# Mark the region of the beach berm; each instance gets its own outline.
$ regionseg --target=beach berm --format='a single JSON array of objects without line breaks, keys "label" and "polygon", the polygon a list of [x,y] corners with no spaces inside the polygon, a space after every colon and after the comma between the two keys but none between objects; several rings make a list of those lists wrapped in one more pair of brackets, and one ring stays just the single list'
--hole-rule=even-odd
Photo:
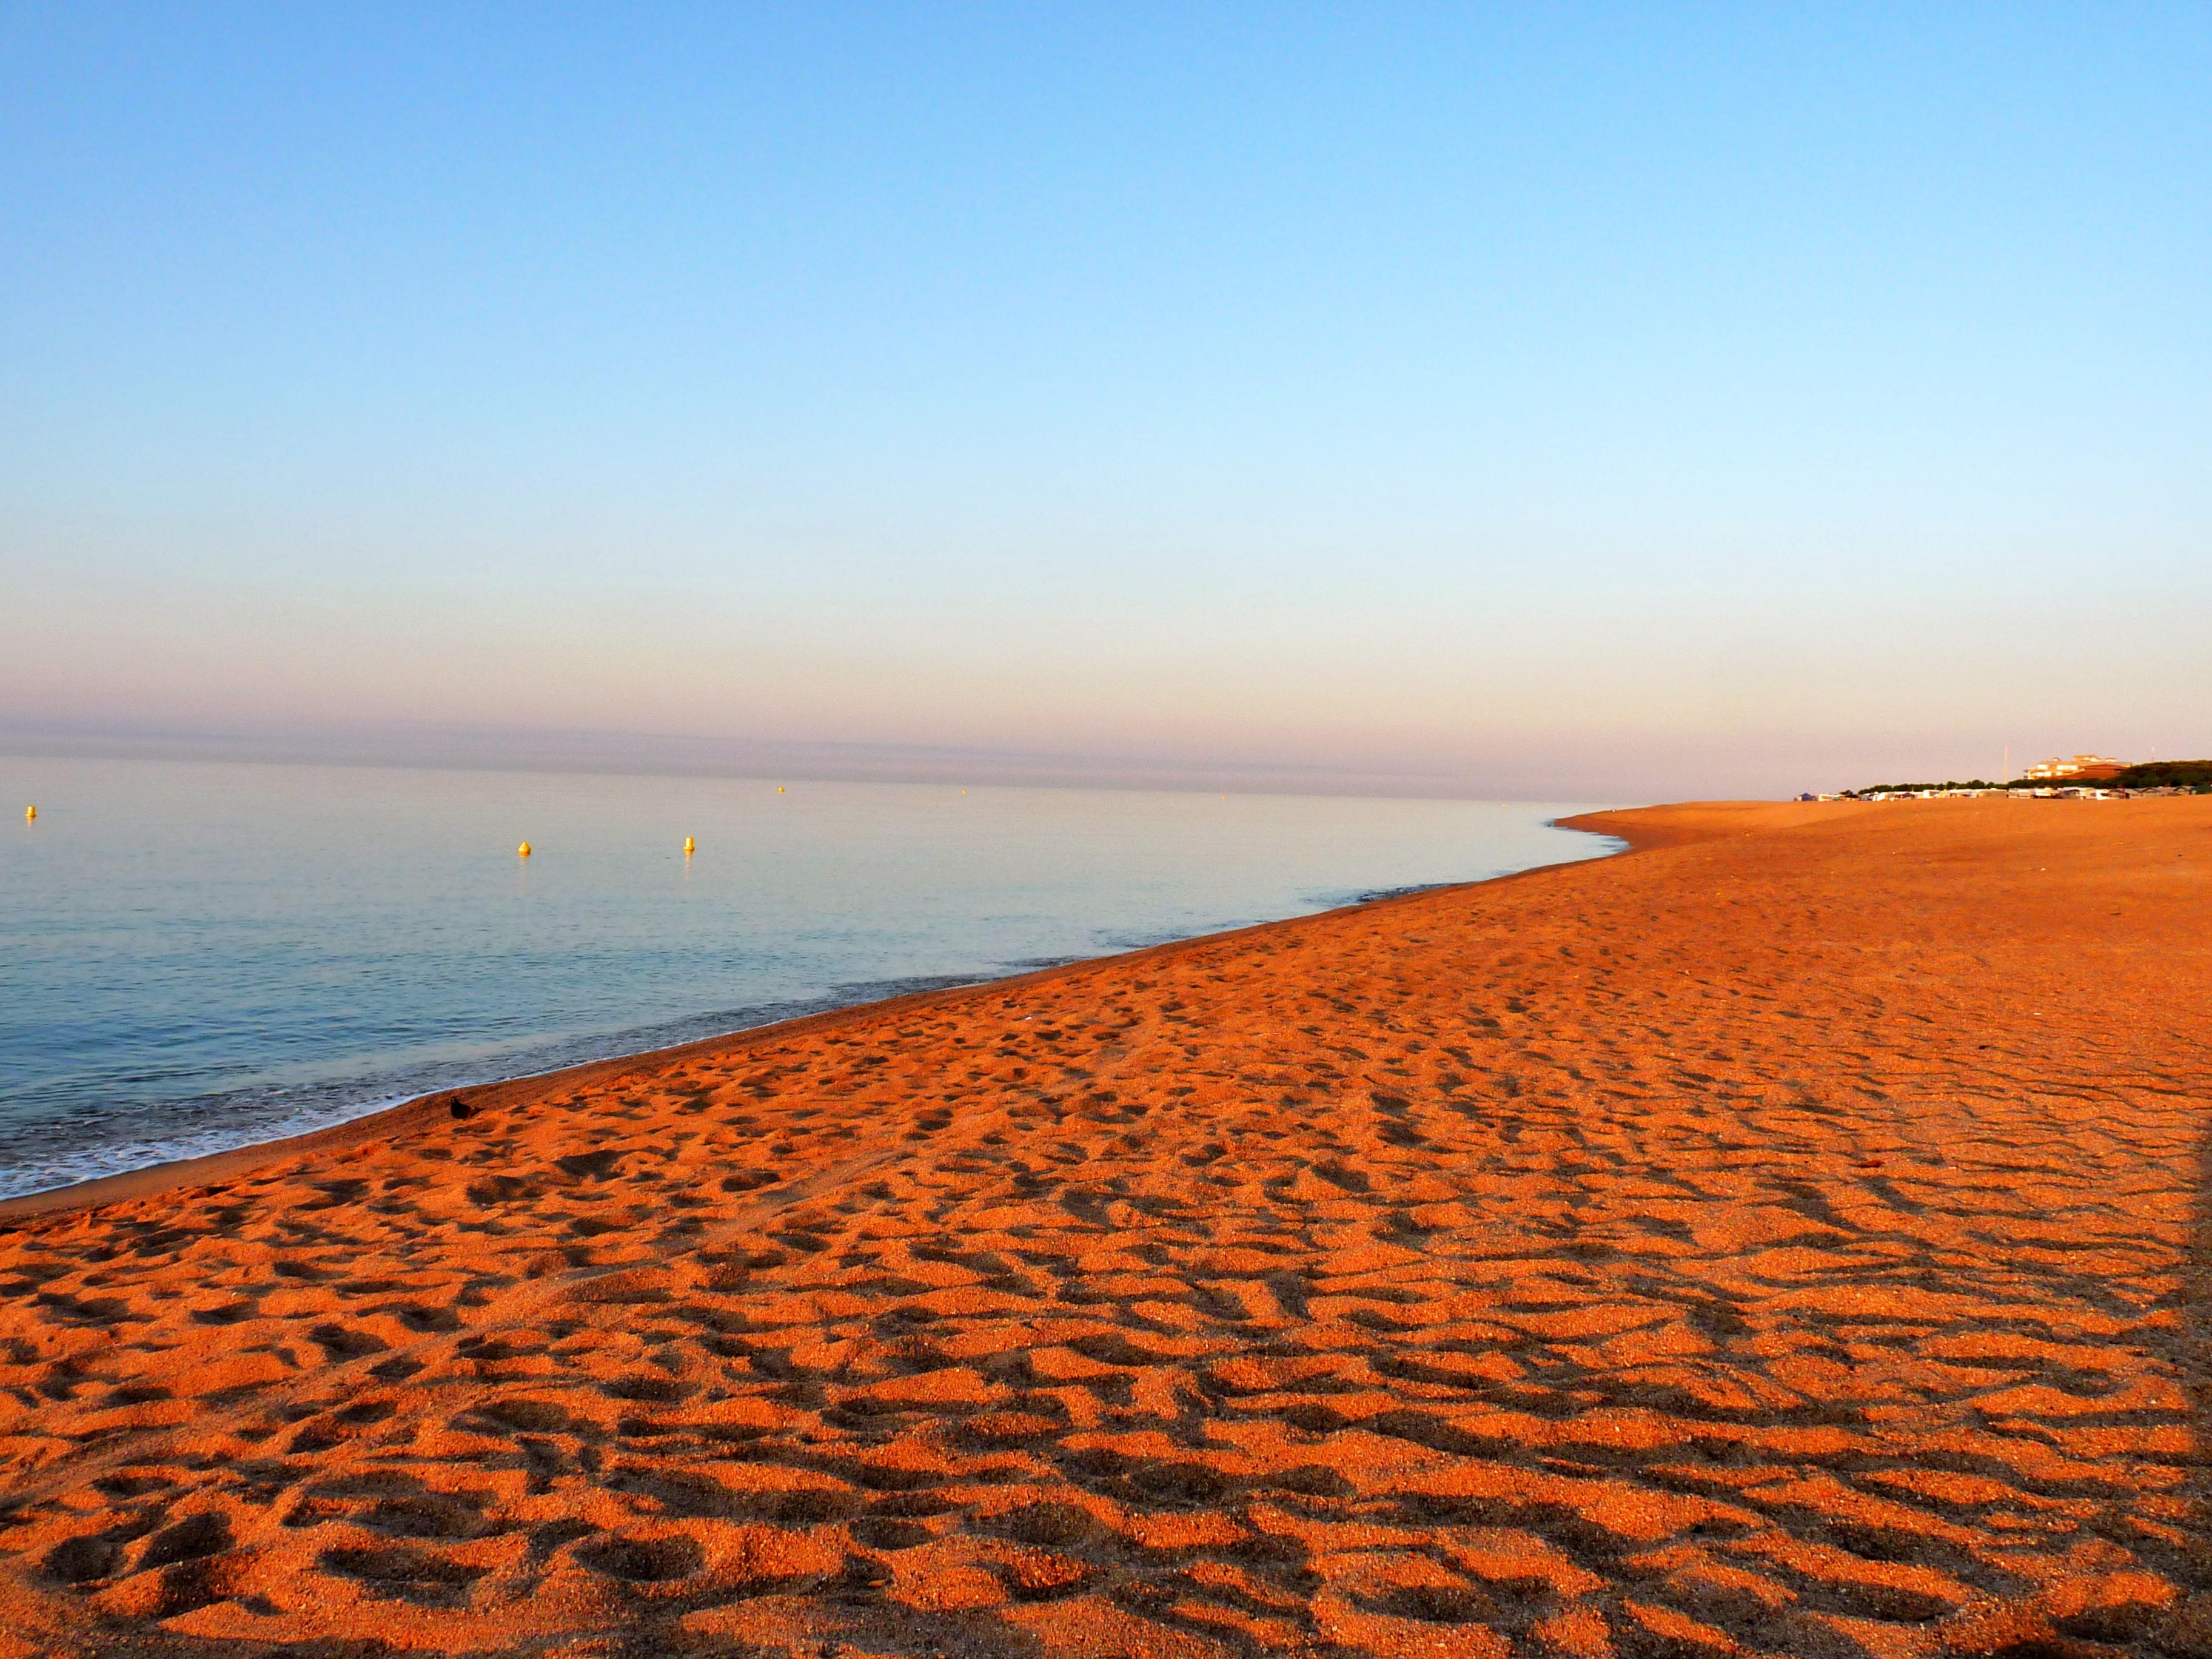
[{"label": "beach berm", "polygon": [[2212,1652],[2201,1484],[2208,1079],[2212,1081],[2212,799],[1663,807],[1585,820],[1638,850],[816,1019],[415,1105],[339,1131],[0,1210],[0,1655],[1064,1656],[2074,1656]]}]

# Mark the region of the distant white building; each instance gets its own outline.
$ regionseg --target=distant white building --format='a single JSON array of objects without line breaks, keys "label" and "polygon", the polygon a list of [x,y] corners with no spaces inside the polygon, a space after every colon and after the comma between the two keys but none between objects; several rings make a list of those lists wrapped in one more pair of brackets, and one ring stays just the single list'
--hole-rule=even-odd
[{"label": "distant white building", "polygon": [[2030,781],[2045,781],[2066,778],[2109,776],[2122,769],[2125,763],[2115,757],[2088,754],[2078,754],[2069,757],[2053,757],[2027,768],[2022,776]]}]

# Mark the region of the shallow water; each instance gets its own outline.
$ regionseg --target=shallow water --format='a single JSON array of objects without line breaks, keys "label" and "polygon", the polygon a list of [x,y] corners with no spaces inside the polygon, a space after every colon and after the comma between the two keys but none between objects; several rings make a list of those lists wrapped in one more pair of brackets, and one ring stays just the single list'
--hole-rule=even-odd
[{"label": "shallow water", "polygon": [[0,827],[0,1197],[302,1131],[425,1092],[685,1040],[931,985],[958,983],[1344,903],[1379,890],[1476,878],[1602,854],[1617,843],[1546,826],[1578,805],[806,782],[717,779],[0,758],[0,799],[17,822]]}]

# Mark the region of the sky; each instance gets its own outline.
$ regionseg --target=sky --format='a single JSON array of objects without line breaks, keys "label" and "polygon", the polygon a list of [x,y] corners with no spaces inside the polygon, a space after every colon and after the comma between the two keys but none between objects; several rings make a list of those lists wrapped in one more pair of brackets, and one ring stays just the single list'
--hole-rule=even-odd
[{"label": "sky", "polygon": [[2212,754],[2212,10],[2202,6],[70,6],[0,0],[0,747],[1106,781],[1606,800],[1756,793],[1996,772],[2051,753]]}]

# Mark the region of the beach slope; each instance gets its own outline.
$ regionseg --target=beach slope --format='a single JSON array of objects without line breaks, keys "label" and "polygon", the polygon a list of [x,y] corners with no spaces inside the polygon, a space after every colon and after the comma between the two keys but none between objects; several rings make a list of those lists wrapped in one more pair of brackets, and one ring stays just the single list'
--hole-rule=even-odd
[{"label": "beach slope", "polygon": [[1987,801],[1672,807],[1587,820],[1638,850],[702,1044],[420,1106],[313,1145],[282,1146],[0,1220],[0,1655],[2079,1655],[2212,1651],[2198,1509],[2207,1085],[2212,1065],[2212,800]]}]

